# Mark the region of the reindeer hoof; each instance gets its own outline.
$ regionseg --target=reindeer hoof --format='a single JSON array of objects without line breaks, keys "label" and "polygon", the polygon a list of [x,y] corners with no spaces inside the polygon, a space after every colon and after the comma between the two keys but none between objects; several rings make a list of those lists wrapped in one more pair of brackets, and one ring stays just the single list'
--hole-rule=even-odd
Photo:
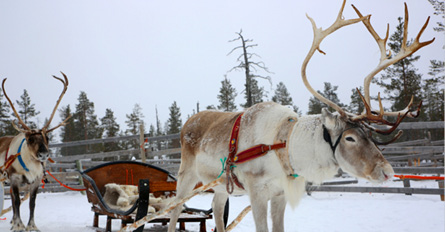
[{"label": "reindeer hoof", "polygon": [[16,232],[26,232],[24,228],[23,229],[19,229],[11,228],[11,231]]},{"label": "reindeer hoof", "polygon": [[36,232],[40,232],[40,230],[34,225],[30,226],[29,224],[26,228],[26,231]]},{"label": "reindeer hoof", "polygon": [[23,224],[19,225],[21,224],[13,224],[12,228],[11,226],[11,231],[16,232],[25,232],[25,228]]}]

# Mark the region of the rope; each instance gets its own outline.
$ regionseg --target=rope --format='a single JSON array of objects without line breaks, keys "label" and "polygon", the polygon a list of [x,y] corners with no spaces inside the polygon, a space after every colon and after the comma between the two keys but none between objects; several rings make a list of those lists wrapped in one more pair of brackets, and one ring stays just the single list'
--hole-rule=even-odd
[{"label": "rope", "polygon": [[46,170],[47,173],[62,186],[70,190],[75,191],[83,191],[87,190],[87,188],[79,189],[73,188],[68,186],[64,184],[51,174],[49,170]]},{"label": "rope", "polygon": [[228,157],[224,157],[224,161],[222,158],[220,160],[222,164],[222,168],[221,172],[218,176],[217,178],[220,178],[224,172],[225,170],[225,165],[227,158]]},{"label": "rope", "polygon": [[426,176],[410,175],[394,175],[394,177],[397,177],[403,180],[404,179],[415,179],[432,180],[444,180],[444,177],[436,176]]}]

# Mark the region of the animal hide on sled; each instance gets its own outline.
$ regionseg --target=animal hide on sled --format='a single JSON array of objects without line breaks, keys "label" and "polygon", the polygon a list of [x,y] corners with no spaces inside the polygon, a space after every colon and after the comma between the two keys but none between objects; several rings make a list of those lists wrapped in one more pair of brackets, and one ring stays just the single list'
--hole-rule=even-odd
[{"label": "animal hide on sled", "polygon": [[[106,203],[110,208],[125,211],[129,210],[136,202],[139,197],[138,187],[133,185],[123,185],[112,183],[110,183],[105,185],[106,190],[103,198]],[[162,209],[170,203],[173,198],[167,198],[161,197],[157,198],[150,192],[149,201],[149,205],[147,213],[154,213]]]}]

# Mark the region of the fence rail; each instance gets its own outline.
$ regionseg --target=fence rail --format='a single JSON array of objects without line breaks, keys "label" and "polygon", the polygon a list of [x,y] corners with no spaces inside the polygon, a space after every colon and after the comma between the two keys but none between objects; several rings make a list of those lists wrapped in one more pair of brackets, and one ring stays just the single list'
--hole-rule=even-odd
[{"label": "fence rail", "polygon": [[[112,160],[121,160],[142,159],[147,158],[145,162],[161,167],[176,175],[178,171],[180,163],[180,159],[171,157],[180,157],[180,148],[171,148],[169,149],[151,151],[151,149],[144,150],[136,149],[108,152],[102,152],[91,154],[87,154],[59,157],[53,157],[56,163],[48,164],[48,168],[71,187],[78,188],[84,187],[79,181],[81,179],[77,170],[82,170],[99,165]],[[409,141],[397,143],[381,147],[386,158],[394,167],[395,172],[401,174],[413,174],[444,175],[444,140],[432,141],[429,139],[421,139],[419,140]],[[351,186],[358,181],[344,181],[327,183],[320,186],[310,186],[309,191],[329,191],[352,192],[371,192],[417,194],[444,194],[443,181],[438,183],[443,186],[436,189],[424,189],[405,187],[409,185],[409,180],[404,180],[404,188],[371,187]],[[79,146],[133,140],[138,140],[142,145],[144,141],[151,143],[179,139],[179,134],[168,135],[155,137],[148,137],[148,134],[141,135],[137,135],[69,142],[50,144],[50,148],[57,148]],[[417,122],[415,123],[401,123],[398,128],[403,130],[422,129],[444,129],[444,122]],[[65,191],[67,190],[60,186],[49,176],[50,183],[46,185],[45,189],[40,189],[40,191]],[[422,163],[418,160],[428,160],[428,163]],[[350,184],[346,186],[337,186],[337,184]],[[8,186],[5,192],[9,194]]]}]

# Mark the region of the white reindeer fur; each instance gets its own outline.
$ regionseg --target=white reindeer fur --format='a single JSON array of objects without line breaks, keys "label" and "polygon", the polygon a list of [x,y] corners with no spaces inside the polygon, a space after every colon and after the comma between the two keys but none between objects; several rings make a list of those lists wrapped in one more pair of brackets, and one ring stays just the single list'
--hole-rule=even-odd
[{"label": "white reindeer fur", "polygon": [[[35,157],[35,153],[27,145],[27,141],[25,140],[22,145],[20,153],[22,159],[29,171],[26,171],[22,166],[17,158],[16,158],[7,171],[10,184],[11,184],[11,189],[13,184],[22,184],[25,176],[31,192],[30,206],[35,203],[35,195],[32,194],[33,190],[37,191],[38,187],[43,176],[43,166],[41,162]],[[20,209],[14,209],[14,202],[13,205],[14,212],[13,217],[11,221],[12,226],[11,230],[16,231],[39,231],[35,223],[33,216],[29,218],[28,224],[25,229],[25,227],[18,213],[15,213]],[[0,156],[0,163],[2,167],[5,163],[6,150],[9,146],[8,157],[17,154],[19,148],[22,141],[25,137],[25,133],[21,133],[12,139],[9,145],[5,145],[2,149]],[[14,195],[10,198],[14,199]],[[17,207],[20,208],[20,205]]]},{"label": "white reindeer fur", "polygon": [[[269,151],[265,156],[236,165],[233,171],[244,186],[245,190],[240,189],[234,185],[234,195],[249,194],[257,232],[268,231],[267,222],[267,202],[271,199],[271,210],[273,226],[273,231],[279,232],[284,231],[283,222],[284,209],[287,201],[293,208],[297,205],[305,190],[305,182],[309,181],[318,183],[333,177],[337,172],[340,164],[341,168],[351,169],[354,175],[356,170],[344,159],[335,159],[330,145],[323,139],[323,124],[331,133],[333,142],[341,135],[344,126],[338,116],[325,111],[320,115],[302,117],[297,119],[297,114],[288,108],[272,102],[256,104],[244,112],[240,126],[238,145],[238,152],[259,144],[270,145],[281,141],[276,141],[277,137],[281,130],[292,130],[286,139],[287,146],[284,154],[288,155],[291,168],[300,176],[295,178],[289,176],[289,171],[284,168],[277,153],[281,151]],[[228,156],[228,148],[230,135],[227,129],[221,130],[221,128],[232,128],[231,120],[238,113],[214,113],[207,111],[195,115],[185,124],[182,133],[182,151],[181,164],[178,176],[177,197],[181,198],[191,190],[197,181],[201,181],[205,184],[210,182],[217,178],[222,169],[221,160]],[[215,195],[212,204],[217,231],[224,231],[222,216],[224,204],[228,196],[225,184],[214,187]],[[180,210],[176,209],[172,212],[169,228],[169,232],[175,231],[175,226]],[[284,123],[292,120],[297,121],[291,128],[283,128]],[[388,174],[393,170],[387,162],[382,164]],[[379,150],[372,143],[373,149]],[[220,134],[213,132],[222,130]],[[370,160],[371,165],[374,160]],[[346,145],[342,145],[347,149]]]},{"label": "white reindeer fur", "polygon": [[[29,183],[36,181],[40,181],[43,176],[43,168],[41,162],[37,158],[32,156],[28,146],[26,146],[27,142],[26,140],[22,143],[21,154],[22,159],[26,166],[30,170],[29,172],[25,170],[17,159],[10,166],[17,171],[8,178],[11,178],[25,176]],[[8,153],[8,157],[16,154],[22,141],[25,137],[24,133],[20,133],[20,134],[14,137],[10,144]],[[0,164],[4,166],[5,160],[6,150],[0,154]]]}]

